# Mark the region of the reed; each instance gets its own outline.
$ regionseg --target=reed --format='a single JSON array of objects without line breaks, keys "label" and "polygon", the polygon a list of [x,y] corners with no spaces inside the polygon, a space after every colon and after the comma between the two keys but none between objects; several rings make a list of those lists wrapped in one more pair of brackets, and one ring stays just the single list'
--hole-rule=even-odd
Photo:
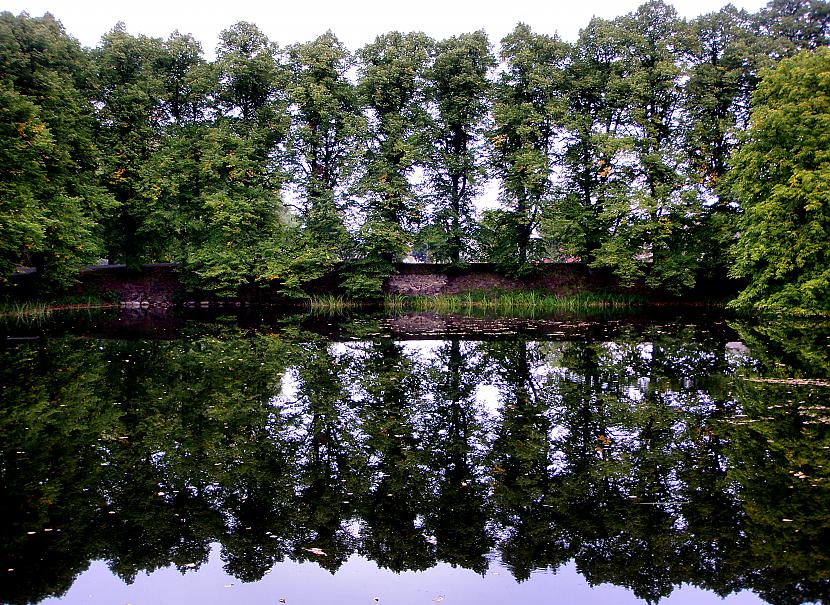
[{"label": "reed", "polygon": [[559,296],[547,292],[529,291],[488,292],[483,291],[454,295],[420,296],[406,297],[398,296],[386,298],[385,308],[392,312],[408,310],[437,313],[441,314],[483,312],[502,315],[517,314],[526,315],[545,314],[566,311],[573,312],[603,309],[620,309],[640,306],[644,304],[642,297],[630,294],[610,293],[583,293],[565,296]]},{"label": "reed", "polygon": [[361,302],[336,295],[316,295],[304,300],[303,305],[313,313],[335,315],[344,313],[345,311],[357,308],[361,306]]},{"label": "reed", "polygon": [[56,312],[61,311],[94,310],[114,307],[114,303],[92,297],[82,298],[73,297],[61,300],[47,302],[35,300],[23,301],[8,301],[0,302],[0,318],[7,318],[32,322],[44,321]]}]

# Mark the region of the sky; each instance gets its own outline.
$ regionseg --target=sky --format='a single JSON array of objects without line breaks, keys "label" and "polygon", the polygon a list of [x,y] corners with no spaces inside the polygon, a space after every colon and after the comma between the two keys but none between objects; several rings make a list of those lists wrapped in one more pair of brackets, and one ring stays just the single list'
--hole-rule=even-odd
[{"label": "sky", "polygon": [[[394,30],[423,32],[437,39],[484,28],[494,44],[522,20],[539,33],[557,33],[565,40],[573,41],[592,16],[612,18],[635,10],[645,0],[499,0],[417,0],[413,2],[396,2],[392,0],[294,0],[290,2],[275,0],[4,0],[0,8],[17,14],[24,11],[31,16],[41,16],[48,11],[61,21],[68,32],[87,47],[97,46],[101,36],[122,20],[130,33],[166,38],[174,30],[191,34],[202,44],[207,57],[212,57],[220,31],[239,21],[252,21],[273,41],[281,46],[309,41],[330,28],[346,46],[354,50],[373,40],[377,35]],[[689,18],[719,10],[728,0],[678,0],[673,3],[681,16]],[[732,0],[734,5],[754,13],[766,4],[766,0]]]}]

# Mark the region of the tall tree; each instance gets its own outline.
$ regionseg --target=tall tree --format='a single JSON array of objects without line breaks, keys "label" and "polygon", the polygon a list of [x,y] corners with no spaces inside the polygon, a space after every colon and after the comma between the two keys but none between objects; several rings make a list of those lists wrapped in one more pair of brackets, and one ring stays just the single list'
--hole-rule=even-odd
[{"label": "tall tree", "polygon": [[485,31],[447,38],[437,44],[433,64],[426,74],[427,100],[435,111],[427,132],[424,169],[429,188],[431,207],[430,221],[435,239],[430,242],[433,258],[457,264],[461,261],[463,251],[468,250],[473,230],[474,209],[473,200],[480,190],[486,166],[486,158],[483,140],[489,109],[488,95],[490,86],[487,78],[488,72],[495,64]]},{"label": "tall tree", "polygon": [[356,90],[347,77],[354,60],[349,52],[330,31],[311,42],[294,45],[288,49],[290,76],[287,94],[291,107],[292,120],[288,144],[290,172],[298,197],[298,208],[306,247],[315,249],[324,267],[347,255],[350,239],[344,221],[348,191],[353,182],[360,155],[360,146],[364,135],[365,121],[360,111]]},{"label": "tall tree", "polygon": [[681,61],[686,23],[679,20],[673,7],[658,0],[652,0],[618,20],[619,26],[623,28],[626,52],[624,62],[625,75],[628,80],[630,97],[624,128],[633,141],[632,189],[629,195],[617,199],[603,210],[611,226],[609,236],[597,251],[593,266],[610,267],[626,283],[645,277],[650,287],[660,286],[679,291],[694,285],[697,258],[691,245],[693,224],[700,214],[698,197],[684,190],[683,165],[679,131],[682,67]]},{"label": "tall tree", "polygon": [[627,160],[634,142],[625,130],[631,92],[625,69],[625,38],[619,22],[594,18],[582,32],[571,50],[563,86],[568,110],[560,115],[563,150],[560,169],[561,174],[553,199],[543,212],[540,229],[551,257],[575,256],[586,262],[594,261],[595,252],[606,238],[611,227],[604,210],[616,200],[627,197],[632,179],[630,164]]},{"label": "tall tree", "polygon": [[217,57],[216,62],[219,73],[219,105],[225,116],[241,119],[247,125],[259,119],[258,113],[268,107],[276,92],[278,82],[282,74],[277,61],[278,49],[256,25],[246,22],[239,22],[220,33],[220,42],[216,50]]},{"label": "tall tree", "polygon": [[732,270],[733,277],[749,278],[750,283],[731,304],[735,307],[763,313],[830,313],[830,257],[827,244],[830,233],[830,59],[830,49],[824,48],[811,52],[803,52],[783,61],[773,70],[766,72],[753,97],[752,118],[745,143],[735,155],[730,178],[735,196],[741,202],[744,211],[739,224],[739,238],[735,246],[736,260]]},{"label": "tall tree", "polygon": [[50,15],[38,18],[4,12],[0,16],[0,94],[3,98],[0,120],[3,144],[0,174],[0,283],[5,283],[17,264],[35,265],[44,287],[60,288],[74,282],[77,265],[94,261],[102,252],[102,234],[96,221],[114,205],[112,199],[101,186],[97,174],[99,155],[94,143],[94,123],[92,107],[82,92],[89,63],[78,42],[66,34],[59,22]]},{"label": "tall tree", "polygon": [[777,59],[791,55],[803,49],[815,49],[830,44],[830,4],[825,0],[771,0],[765,7],[755,15],[756,27],[767,39],[767,51],[770,58]]},{"label": "tall tree", "polygon": [[101,45],[93,51],[95,74],[91,89],[91,96],[98,109],[98,144],[102,151],[102,166],[105,182],[119,204],[117,212],[106,220],[108,256],[111,260],[119,260],[132,265],[151,259],[144,248],[145,240],[138,236],[145,210],[140,194],[140,172],[160,138],[163,114],[162,99],[163,89],[156,68],[162,53],[162,40],[128,34],[123,23],[120,23],[102,37]]},{"label": "tall tree", "polygon": [[421,212],[410,178],[420,159],[419,153],[421,148],[419,140],[425,119],[424,96],[424,72],[429,64],[433,41],[422,33],[391,32],[381,36],[358,51],[358,84],[362,102],[369,115],[369,143],[362,177],[357,190],[365,199],[365,222],[362,236],[366,254],[383,258],[388,262],[403,255],[410,241],[409,230],[421,221]]},{"label": "tall tree", "polygon": [[491,135],[493,150],[492,160],[496,173],[501,178],[501,199],[511,211],[503,216],[509,220],[506,231],[512,233],[510,245],[513,249],[513,269],[521,270],[532,257],[531,237],[537,226],[541,211],[552,195],[552,175],[554,164],[556,125],[560,122],[565,106],[560,90],[568,51],[568,46],[556,37],[533,33],[528,25],[520,24],[502,42],[500,56],[504,69],[494,90],[493,113],[494,129]]},{"label": "tall tree", "polygon": [[190,35],[174,31],[163,43],[156,67],[162,86],[162,98],[167,115],[167,121],[178,124],[198,122],[204,118],[207,98],[213,93],[214,81],[209,76],[209,67],[203,56],[201,44]]},{"label": "tall tree", "polygon": [[757,82],[758,62],[758,37],[754,33],[750,15],[729,5],[717,12],[699,17],[690,23],[688,54],[689,69],[683,92],[683,108],[685,128],[683,134],[684,154],[687,158],[689,185],[702,201],[701,217],[695,226],[696,236],[688,243],[694,247],[700,263],[698,272],[713,277],[724,277],[729,259],[728,248],[734,236],[737,207],[724,192],[721,183],[728,170],[731,155],[738,145],[739,133],[748,124],[750,95]]}]

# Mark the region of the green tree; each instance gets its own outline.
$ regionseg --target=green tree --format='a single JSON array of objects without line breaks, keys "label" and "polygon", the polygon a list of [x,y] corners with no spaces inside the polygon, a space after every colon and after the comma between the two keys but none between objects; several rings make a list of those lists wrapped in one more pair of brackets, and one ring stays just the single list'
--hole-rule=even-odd
[{"label": "green tree", "polygon": [[490,85],[487,79],[488,70],[495,64],[486,35],[483,31],[451,37],[436,44],[435,60],[426,75],[427,100],[434,109],[434,117],[429,122],[426,144],[424,169],[429,188],[431,207],[430,223],[437,229],[439,236],[431,251],[436,260],[459,264],[463,251],[468,250],[473,228],[473,199],[480,189],[486,166],[486,158],[483,137],[489,109],[488,96]]},{"label": "green tree", "polygon": [[101,186],[97,174],[99,156],[93,140],[94,123],[92,107],[83,94],[89,59],[76,40],[67,35],[60,24],[51,15],[35,18],[3,12],[0,17],[0,128],[4,142],[0,172],[0,283],[5,283],[17,264],[37,266],[41,284],[46,288],[63,288],[74,282],[78,266],[95,260],[101,254],[102,234],[97,221],[112,205],[112,199]]},{"label": "green tree", "polygon": [[359,90],[362,102],[369,114],[369,140],[363,173],[357,190],[365,199],[365,223],[362,235],[366,256],[379,256],[388,262],[402,256],[409,243],[411,227],[419,223],[421,218],[421,208],[409,179],[420,160],[420,139],[425,119],[424,94],[424,72],[429,64],[433,41],[423,34],[392,32],[381,36],[358,51]]},{"label": "green tree", "polygon": [[500,58],[505,67],[494,89],[493,113],[494,129],[490,136],[493,150],[492,160],[496,173],[501,180],[501,198],[513,215],[514,239],[509,243],[513,250],[512,270],[521,271],[534,255],[531,245],[531,237],[537,227],[541,211],[551,198],[556,129],[566,108],[560,91],[568,52],[568,46],[556,37],[533,33],[528,25],[520,24],[502,40]]},{"label": "green tree", "polygon": [[298,253],[293,257],[303,264],[297,268],[305,278],[315,277],[327,271],[350,254],[351,240],[345,226],[345,217],[349,201],[348,194],[361,156],[360,147],[364,137],[365,121],[360,111],[357,91],[346,75],[353,64],[353,57],[330,31],[311,42],[294,45],[288,49],[290,76],[287,93],[292,117],[288,140],[288,161],[292,184],[296,192],[300,226]]},{"label": "green tree", "polygon": [[217,57],[216,61],[219,77],[218,101],[220,107],[226,116],[241,119],[246,125],[260,120],[259,112],[268,109],[278,89],[277,85],[283,74],[277,62],[278,49],[256,25],[246,22],[239,22],[220,33],[220,42],[217,48]]},{"label": "green tree", "polygon": [[105,218],[108,258],[132,265],[153,259],[145,248],[146,239],[138,235],[145,211],[141,194],[141,171],[159,140],[163,118],[163,85],[156,68],[162,56],[162,39],[128,35],[123,23],[119,23],[109,32],[103,36],[101,45],[93,51],[94,75],[90,85],[91,98],[97,107],[97,143],[102,152],[101,169],[105,183],[119,205],[116,211]]},{"label": "green tree", "polygon": [[830,314],[830,261],[827,244],[830,226],[830,75],[830,49],[823,48],[810,52],[806,51],[784,60],[775,69],[765,72],[753,99],[752,117],[744,145],[734,156],[730,178],[732,189],[744,211],[739,223],[739,238],[734,248],[736,261],[731,272],[732,277],[749,278],[749,284],[730,305],[760,313]]},{"label": "green tree", "polygon": [[771,0],[764,8],[755,15],[755,27],[766,39],[766,51],[771,59],[779,59],[793,54],[801,50],[815,49],[830,44],[830,4],[825,0]]},{"label": "green tree", "polygon": [[156,69],[161,80],[163,93],[162,98],[167,114],[167,121],[178,124],[203,121],[208,99],[215,90],[210,67],[203,58],[202,45],[190,35],[174,31],[162,45],[162,51],[157,61]]},{"label": "green tree", "polygon": [[593,266],[612,268],[625,284],[644,278],[650,287],[664,287],[676,292],[694,286],[698,260],[693,247],[694,227],[700,216],[700,200],[694,191],[684,188],[683,159],[679,129],[682,69],[681,58],[685,35],[685,23],[678,18],[675,9],[660,0],[652,0],[617,21],[623,32],[625,49],[624,67],[630,88],[625,125],[633,143],[632,187],[628,196],[616,199],[604,209],[605,219],[611,224],[609,235],[597,251]]},{"label": "green tree", "polygon": [[729,249],[736,230],[737,207],[721,184],[728,170],[731,155],[738,146],[739,134],[748,124],[750,95],[757,82],[758,63],[765,60],[758,54],[759,38],[754,32],[750,15],[729,5],[717,12],[702,16],[691,22],[687,55],[689,61],[688,78],[684,85],[682,111],[686,117],[683,138],[684,153],[688,162],[688,186],[702,201],[700,219],[693,224],[695,237],[687,239],[699,261],[698,275],[724,278],[729,261]]},{"label": "green tree", "polygon": [[561,178],[550,203],[543,210],[540,229],[549,257],[576,256],[585,262],[594,262],[596,251],[607,238],[612,225],[604,211],[614,202],[628,197],[632,177],[630,165],[626,160],[633,147],[633,138],[627,135],[626,124],[631,94],[625,63],[625,39],[619,22],[593,18],[571,49],[563,85],[568,111],[561,113],[559,126],[562,134]]}]

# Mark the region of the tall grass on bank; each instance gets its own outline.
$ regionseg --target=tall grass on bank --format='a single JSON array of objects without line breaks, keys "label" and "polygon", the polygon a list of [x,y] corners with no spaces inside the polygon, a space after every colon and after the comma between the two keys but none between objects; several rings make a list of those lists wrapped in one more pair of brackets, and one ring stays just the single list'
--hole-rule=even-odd
[{"label": "tall grass on bank", "polygon": [[388,296],[385,301],[385,309],[395,312],[412,311],[440,313],[490,313],[502,315],[516,314],[523,315],[539,315],[558,312],[575,312],[591,310],[627,308],[641,306],[644,302],[641,296],[629,294],[605,293],[601,294],[583,293],[567,296],[558,296],[547,292],[529,291],[511,291],[507,292],[473,292],[455,295],[417,296]]},{"label": "tall grass on bank", "polygon": [[24,302],[0,303],[0,317],[16,318],[27,319],[35,321],[42,320],[48,318],[54,310],[47,303],[35,301],[36,302]]},{"label": "tall grass on bank", "polygon": [[85,298],[81,299],[72,297],[68,299],[48,302],[40,301],[0,301],[0,318],[36,322],[44,321],[57,311],[70,311],[103,309],[112,307],[114,303],[95,298]]},{"label": "tall grass on bank", "polygon": [[340,296],[334,295],[317,295],[309,298],[303,301],[303,305],[310,311],[316,314],[327,315],[335,315],[342,314],[347,311],[358,308],[362,306],[360,302]]}]

